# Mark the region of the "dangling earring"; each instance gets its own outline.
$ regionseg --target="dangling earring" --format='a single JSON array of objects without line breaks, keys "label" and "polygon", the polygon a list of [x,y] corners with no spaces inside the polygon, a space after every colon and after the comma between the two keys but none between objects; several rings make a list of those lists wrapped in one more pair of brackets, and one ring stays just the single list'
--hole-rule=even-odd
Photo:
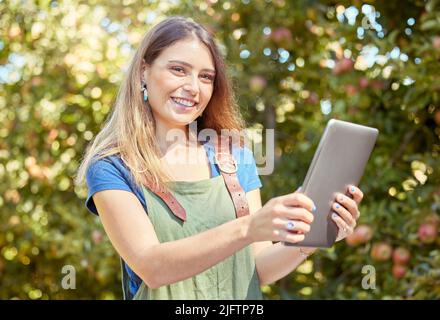
[{"label": "dangling earring", "polygon": [[141,82],[141,92],[143,92],[143,99],[145,103],[148,99],[148,93],[146,84],[143,79]]}]

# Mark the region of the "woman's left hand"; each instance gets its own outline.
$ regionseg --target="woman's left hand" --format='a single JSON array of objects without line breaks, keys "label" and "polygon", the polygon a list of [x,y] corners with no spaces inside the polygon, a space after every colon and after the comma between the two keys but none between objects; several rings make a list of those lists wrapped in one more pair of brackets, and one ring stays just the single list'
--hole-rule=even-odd
[{"label": "woman's left hand", "polygon": [[360,214],[358,207],[363,198],[363,194],[361,190],[354,186],[348,185],[348,193],[352,195],[352,198],[341,193],[337,193],[336,196],[335,202],[332,207],[333,211],[332,216],[333,221],[336,223],[339,229],[336,241],[339,241],[345,238],[349,235],[353,233],[354,229],[356,226],[356,222],[359,218]]}]

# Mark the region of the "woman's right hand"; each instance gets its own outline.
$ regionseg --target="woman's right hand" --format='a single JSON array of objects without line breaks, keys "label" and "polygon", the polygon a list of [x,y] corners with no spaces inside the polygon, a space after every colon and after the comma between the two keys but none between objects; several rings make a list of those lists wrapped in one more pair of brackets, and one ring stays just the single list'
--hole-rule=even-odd
[{"label": "woman's right hand", "polygon": [[306,233],[310,232],[310,225],[313,221],[314,217],[312,213],[315,207],[313,201],[302,193],[297,192],[277,197],[271,199],[259,210],[250,216],[249,231],[249,235],[252,242],[263,241],[278,241],[294,243],[303,241]]}]

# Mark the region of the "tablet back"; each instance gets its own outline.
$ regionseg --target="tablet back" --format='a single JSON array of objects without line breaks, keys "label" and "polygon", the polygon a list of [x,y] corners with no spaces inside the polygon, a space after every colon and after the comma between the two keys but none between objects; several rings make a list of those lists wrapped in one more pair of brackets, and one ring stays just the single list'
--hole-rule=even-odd
[{"label": "tablet back", "polygon": [[303,183],[301,192],[313,200],[317,208],[310,230],[303,241],[295,244],[284,243],[288,245],[307,247],[331,247],[336,239],[338,228],[331,218],[333,203],[337,192],[348,195],[347,188],[350,184],[358,186],[368,160],[374,147],[378,134],[378,129],[334,119],[328,122]]}]

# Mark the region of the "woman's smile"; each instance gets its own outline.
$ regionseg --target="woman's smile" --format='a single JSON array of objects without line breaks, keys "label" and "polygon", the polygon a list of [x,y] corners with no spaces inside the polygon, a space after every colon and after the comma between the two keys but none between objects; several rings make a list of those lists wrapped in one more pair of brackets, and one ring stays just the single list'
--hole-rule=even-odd
[{"label": "woman's smile", "polygon": [[176,108],[180,110],[186,111],[190,111],[195,110],[197,105],[196,103],[192,103],[192,105],[191,107],[191,103],[188,102],[183,100],[174,98],[173,97],[169,99],[172,105]]}]

